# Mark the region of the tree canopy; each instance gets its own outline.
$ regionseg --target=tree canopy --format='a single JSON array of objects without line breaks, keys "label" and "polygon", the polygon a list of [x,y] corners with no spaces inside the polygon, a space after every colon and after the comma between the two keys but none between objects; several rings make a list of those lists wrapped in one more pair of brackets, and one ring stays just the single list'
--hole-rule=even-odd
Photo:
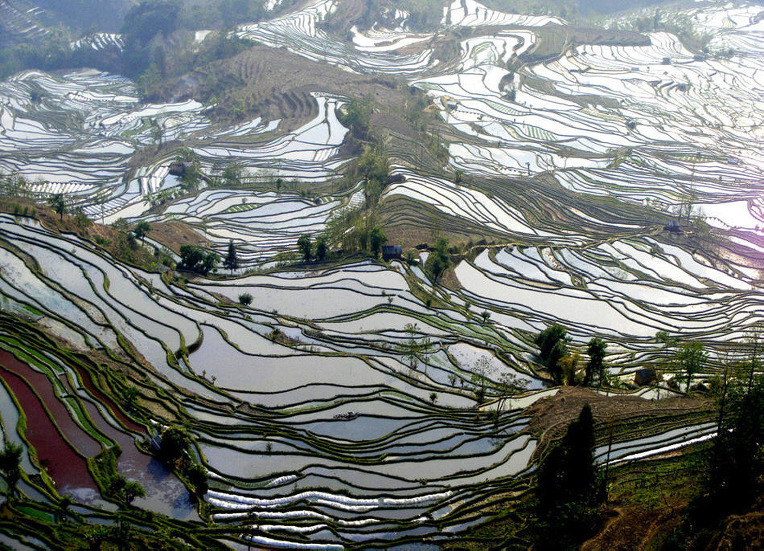
[{"label": "tree canopy", "polygon": [[358,139],[364,140],[368,138],[370,126],[371,116],[373,112],[373,99],[369,96],[359,99],[354,98],[343,107],[343,112],[341,112],[338,118],[341,123],[350,130],[353,136]]},{"label": "tree canopy", "polygon": [[383,230],[378,226],[373,227],[369,234],[369,244],[370,250],[373,256],[378,256],[382,249],[382,245],[387,242],[387,238]]},{"label": "tree canopy", "polygon": [[607,345],[601,338],[595,337],[589,341],[587,348],[587,352],[590,358],[586,368],[584,383],[586,385],[592,384],[596,379],[597,383],[602,384],[605,377],[605,367],[604,362],[605,352]]},{"label": "tree canopy", "polygon": [[315,254],[317,260],[322,261],[325,259],[328,252],[328,245],[326,236],[322,235],[319,235],[316,240],[315,247]]},{"label": "tree canopy", "polygon": [[561,325],[557,324],[553,324],[539,333],[533,341],[539,348],[539,357],[550,373],[557,382],[561,382],[561,370],[558,363],[567,353],[567,349],[570,339],[567,335],[567,329]]},{"label": "tree canopy", "polygon": [[298,248],[306,262],[311,260],[312,254],[312,240],[310,234],[302,234],[298,239],[297,244]]},{"label": "tree canopy", "polygon": [[53,195],[49,197],[47,201],[49,206],[60,216],[61,221],[66,211],[66,202],[63,194],[59,193]]},{"label": "tree canopy", "polygon": [[707,354],[702,343],[697,340],[692,342],[684,343],[677,351],[675,355],[675,360],[679,368],[685,373],[686,383],[686,392],[690,391],[693,375],[701,370],[707,359]]},{"label": "tree canopy", "polygon": [[177,264],[179,269],[185,269],[199,274],[206,275],[214,269],[220,257],[214,252],[207,252],[200,247],[188,244],[183,244],[180,249],[181,262]]},{"label": "tree canopy", "polygon": [[152,230],[150,223],[146,221],[141,221],[134,227],[133,231],[134,235],[142,241],[144,241],[146,235]]},{"label": "tree canopy", "polygon": [[226,256],[223,264],[224,268],[230,270],[232,273],[239,268],[239,263],[237,254],[237,250],[233,240],[229,240],[227,255]]},{"label": "tree canopy", "polygon": [[7,493],[10,497],[14,492],[21,474],[20,468],[21,456],[23,450],[22,446],[6,440],[3,448],[0,452],[0,470],[5,478],[7,487]]},{"label": "tree canopy", "polygon": [[191,438],[187,430],[181,427],[171,425],[164,430],[161,435],[161,442],[158,454],[161,460],[169,464],[173,463],[180,459],[183,455],[191,446]]},{"label": "tree canopy", "polygon": [[537,495],[538,502],[537,509],[539,520],[537,527],[537,542],[540,549],[562,549],[573,548],[597,527],[599,516],[598,507],[604,496],[594,463],[594,424],[591,408],[587,403],[582,409],[577,420],[572,422],[561,442],[551,449],[540,465],[538,478]]},{"label": "tree canopy", "polygon": [[448,240],[444,238],[438,238],[435,244],[435,249],[430,253],[425,266],[426,270],[433,280],[433,281],[437,282],[442,275],[451,265],[450,255],[448,249]]},{"label": "tree canopy", "polygon": [[138,482],[128,481],[122,474],[118,474],[111,477],[108,487],[108,491],[121,503],[123,507],[129,507],[136,498],[145,496],[145,490]]}]

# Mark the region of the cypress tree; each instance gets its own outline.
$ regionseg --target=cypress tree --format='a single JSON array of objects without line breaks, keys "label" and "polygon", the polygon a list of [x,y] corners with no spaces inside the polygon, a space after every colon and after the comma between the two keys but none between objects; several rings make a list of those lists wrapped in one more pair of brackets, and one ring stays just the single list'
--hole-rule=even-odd
[{"label": "cypress tree", "polygon": [[239,265],[237,254],[236,247],[232,240],[229,240],[228,250],[227,255],[224,262],[224,268],[230,270],[232,274],[234,270],[238,269]]},{"label": "cypress tree", "polygon": [[593,417],[590,406],[586,403],[577,419],[570,424],[567,432],[560,443],[549,452],[539,467],[537,491],[537,512],[539,520],[536,536],[536,544],[539,549],[560,549],[575,548],[576,544],[592,533],[598,524],[599,512],[598,508],[602,498],[593,456],[595,442]]}]

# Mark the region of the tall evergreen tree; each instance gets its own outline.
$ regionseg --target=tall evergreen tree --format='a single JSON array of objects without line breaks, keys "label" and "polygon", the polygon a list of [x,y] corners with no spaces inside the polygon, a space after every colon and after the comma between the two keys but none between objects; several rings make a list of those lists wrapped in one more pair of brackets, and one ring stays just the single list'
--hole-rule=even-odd
[{"label": "tall evergreen tree", "polygon": [[595,530],[599,520],[599,512],[598,508],[603,496],[598,479],[593,456],[595,442],[593,417],[590,407],[587,403],[583,408],[577,420],[572,422],[561,442],[548,453],[539,467],[537,494],[538,501],[537,510],[539,521],[537,528],[536,542],[538,549],[563,549],[572,548]]},{"label": "tall evergreen tree", "polygon": [[693,500],[686,509],[683,522],[672,536],[679,548],[700,549],[711,548],[710,543],[719,530],[720,522],[731,514],[747,512],[761,494],[764,471],[763,451],[764,441],[764,375],[759,373],[753,377],[750,386],[745,373],[725,381],[721,396],[722,402],[718,431],[708,458],[708,468],[704,493]]},{"label": "tall evergreen tree", "polygon": [[711,502],[722,511],[730,511],[750,504],[756,494],[757,481],[762,473],[762,447],[764,443],[764,376],[759,374],[753,377],[751,385],[745,380],[738,378],[729,385],[723,411],[721,412],[718,432],[714,442],[709,465],[708,494]]},{"label": "tall evergreen tree", "polygon": [[328,245],[326,236],[321,235],[317,237],[315,247],[315,252],[317,260],[322,261],[325,259],[328,251]]},{"label": "tall evergreen tree", "polygon": [[567,468],[565,488],[569,491],[571,499],[586,498],[588,493],[594,490],[595,472],[593,453],[595,441],[594,436],[594,423],[591,408],[587,403],[582,409],[577,420],[571,423],[563,440],[563,445],[567,455]]},{"label": "tall evergreen tree", "polygon": [[299,237],[297,244],[298,248],[302,254],[304,259],[306,262],[311,260],[312,248],[312,240],[310,234],[304,234]]},{"label": "tall evergreen tree", "polygon": [[230,270],[231,274],[238,269],[239,265],[237,254],[237,250],[233,240],[229,240],[228,249],[226,257],[224,261],[224,268]]},{"label": "tall evergreen tree", "polygon": [[587,352],[590,358],[586,368],[584,381],[584,385],[592,384],[596,378],[597,382],[602,385],[604,377],[604,358],[607,345],[602,339],[595,337],[589,341],[587,348]]},{"label": "tall evergreen tree", "polygon": [[371,229],[369,236],[369,240],[371,252],[374,257],[378,256],[382,249],[382,245],[387,242],[387,238],[383,230],[379,226],[375,226],[375,227]]}]

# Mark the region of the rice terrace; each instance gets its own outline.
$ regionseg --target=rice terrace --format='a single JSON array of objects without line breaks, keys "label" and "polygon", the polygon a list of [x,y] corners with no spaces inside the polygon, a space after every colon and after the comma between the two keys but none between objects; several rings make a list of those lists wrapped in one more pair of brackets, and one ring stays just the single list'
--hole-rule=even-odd
[{"label": "rice terrace", "polygon": [[0,0],[0,547],[10,549],[759,549],[764,538],[762,430],[764,327],[764,7],[759,0],[123,0]]}]

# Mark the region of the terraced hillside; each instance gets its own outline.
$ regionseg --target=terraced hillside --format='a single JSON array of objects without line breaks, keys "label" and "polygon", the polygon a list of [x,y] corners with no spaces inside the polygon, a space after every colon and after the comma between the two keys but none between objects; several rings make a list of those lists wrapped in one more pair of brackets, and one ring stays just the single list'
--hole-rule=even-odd
[{"label": "terraced hillside", "polygon": [[[712,401],[704,393],[715,375],[759,352],[749,339],[764,322],[764,195],[761,121],[764,68],[761,9],[751,2],[722,7],[706,1],[662,12],[709,34],[708,51],[693,52],[673,33],[621,31],[624,19],[613,19],[610,30],[588,31],[557,16],[506,13],[470,0],[445,4],[438,29],[410,31],[410,13],[399,7],[362,32],[358,2],[318,0],[230,32],[254,43],[245,51],[166,81],[158,89],[167,102],[145,103],[131,79],[86,68],[50,73],[29,69],[0,82],[0,172],[4,173],[0,222],[0,420],[5,442],[19,446],[20,480],[7,488],[0,540],[15,549],[87,545],[84,537],[154,546],[154,532],[171,546],[201,548],[256,546],[322,549],[383,547],[409,543],[447,545],[530,493],[541,458],[576,412],[557,413],[564,403],[592,402],[598,430],[594,457],[601,466],[625,464],[705,442],[718,432]],[[606,371],[595,390],[557,394],[562,377],[539,357],[536,336],[552,324],[563,324],[569,337],[570,383],[581,382],[590,338],[607,342]],[[183,257],[192,243],[228,262],[201,269]],[[678,354],[687,343],[701,343],[705,361],[688,375]],[[382,260],[370,244],[380,228],[405,254]],[[385,165],[376,205],[371,181],[380,157]],[[306,237],[328,239],[328,251],[303,249]],[[368,128],[354,127],[353,110],[366,107]],[[169,458],[166,445],[184,434],[184,448]],[[126,493],[126,481],[140,482],[146,495]],[[222,103],[236,105],[237,120],[221,114]],[[645,367],[658,378],[636,388]]]}]

